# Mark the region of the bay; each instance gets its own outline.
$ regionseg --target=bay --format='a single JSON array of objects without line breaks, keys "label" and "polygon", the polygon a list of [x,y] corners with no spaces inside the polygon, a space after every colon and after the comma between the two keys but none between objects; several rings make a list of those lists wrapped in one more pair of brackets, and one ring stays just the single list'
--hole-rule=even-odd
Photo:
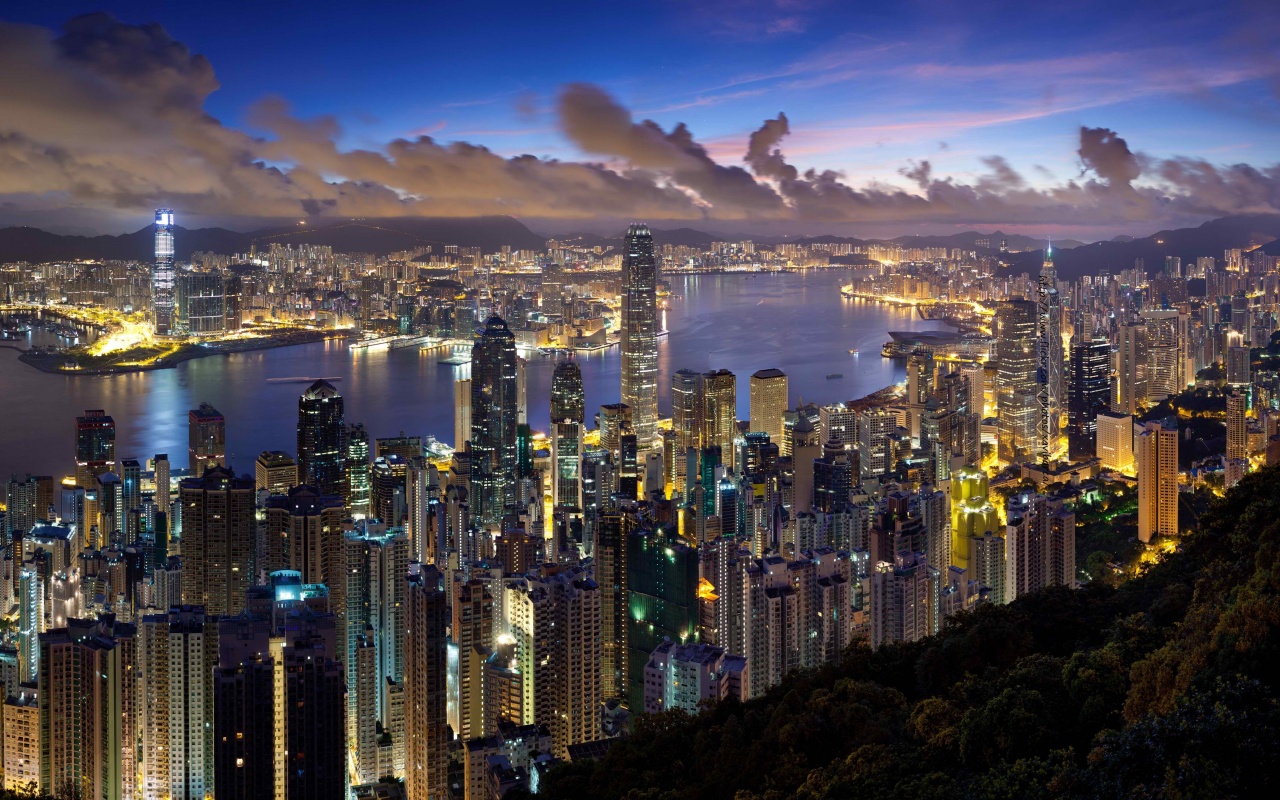
[{"label": "bay", "polygon": [[[187,361],[172,369],[107,376],[70,377],[44,373],[20,362],[14,350],[0,349],[0,479],[19,472],[63,476],[74,472],[74,418],[86,409],[103,409],[117,421],[117,457],[145,458],[167,452],[175,468],[187,464],[187,411],[207,400],[226,416],[229,461],[238,472],[252,472],[254,459],[262,450],[296,451],[297,398],[307,384],[278,379],[332,377],[344,398],[347,422],[363,422],[372,436],[429,435],[453,443],[453,380],[469,375],[469,368],[439,364],[442,350],[349,349],[345,342],[323,342]],[[739,418],[749,417],[749,376],[757,370],[777,366],[789,375],[792,405],[801,400],[820,404],[857,398],[904,379],[903,365],[879,356],[889,330],[946,330],[944,323],[922,320],[912,310],[842,297],[838,289],[849,280],[847,271],[837,269],[775,274],[710,274],[672,277],[666,320],[669,335],[659,340],[659,412],[669,414],[670,374],[681,367],[702,371],[725,368],[737,374]],[[620,370],[617,347],[579,356],[589,417],[600,404],[619,402]],[[555,359],[532,354],[528,366],[529,417],[534,430],[547,429],[549,390]]]}]

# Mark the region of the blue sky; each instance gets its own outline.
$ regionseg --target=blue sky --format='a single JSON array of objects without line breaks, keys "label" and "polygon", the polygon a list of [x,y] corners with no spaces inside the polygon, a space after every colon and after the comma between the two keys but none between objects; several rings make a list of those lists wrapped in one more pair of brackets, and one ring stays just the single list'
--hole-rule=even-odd
[{"label": "blue sky", "polygon": [[[862,3],[791,0],[655,3],[370,3],[112,3],[104,9],[126,23],[159,22],[176,39],[210,60],[221,87],[205,100],[205,110],[230,127],[270,138],[271,132],[253,125],[249,109],[268,95],[283,98],[298,118],[334,117],[338,147],[378,150],[392,139],[429,135],[439,142],[468,141],[508,156],[525,153],[572,162],[587,155],[562,132],[555,116],[557,94],[568,83],[597,84],[640,119],[652,119],[667,130],[684,122],[717,163],[740,164],[749,134],[765,120],[785,111],[792,129],[782,148],[794,166],[838,171],[852,185],[912,186],[900,171],[927,158],[934,172],[967,183],[981,179],[984,156],[1001,155],[1033,186],[1053,186],[1080,177],[1080,126],[1112,128],[1146,158],[1194,157],[1218,164],[1279,162],[1280,72],[1274,52],[1280,14],[1272,3],[1106,2],[1055,3],[951,2]],[[4,19],[57,29],[70,17],[94,7],[46,2],[3,8]]]}]

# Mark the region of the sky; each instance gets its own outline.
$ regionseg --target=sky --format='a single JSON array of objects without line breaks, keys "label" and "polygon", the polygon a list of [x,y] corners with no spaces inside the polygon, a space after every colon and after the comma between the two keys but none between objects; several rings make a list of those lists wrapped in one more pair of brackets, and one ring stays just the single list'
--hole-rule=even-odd
[{"label": "sky", "polygon": [[707,228],[880,235],[990,228],[1091,239],[1190,224],[1224,214],[1280,211],[1280,15],[1273,2],[907,2],[874,4],[812,0],[656,1],[645,3],[217,3],[7,4],[0,8],[0,224],[28,224],[66,232],[118,232],[139,228],[157,205],[171,205],[190,228],[214,223],[243,228],[269,220],[316,217],[513,214],[543,232],[607,228],[630,218]]}]

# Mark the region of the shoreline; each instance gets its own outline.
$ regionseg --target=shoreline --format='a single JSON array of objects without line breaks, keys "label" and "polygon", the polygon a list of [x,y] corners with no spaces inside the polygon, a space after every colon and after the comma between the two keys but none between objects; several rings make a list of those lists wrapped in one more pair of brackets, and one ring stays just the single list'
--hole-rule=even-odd
[{"label": "shoreline", "polygon": [[185,344],[177,351],[151,364],[124,365],[118,366],[107,365],[80,369],[67,369],[68,354],[64,352],[35,351],[10,345],[5,347],[19,352],[18,360],[44,373],[68,376],[97,376],[127,374],[174,368],[187,361],[214,356],[220,356],[307,344],[323,341],[349,338],[348,333],[329,331],[294,331],[283,337],[271,336],[260,339],[218,343],[212,348],[200,343]]}]

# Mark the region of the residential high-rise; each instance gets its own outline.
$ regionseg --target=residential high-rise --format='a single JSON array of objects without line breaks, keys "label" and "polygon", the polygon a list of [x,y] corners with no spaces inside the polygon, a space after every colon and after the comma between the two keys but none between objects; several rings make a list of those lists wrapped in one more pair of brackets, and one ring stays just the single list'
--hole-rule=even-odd
[{"label": "residential high-rise", "polygon": [[494,652],[494,600],[485,581],[478,579],[455,584],[452,612],[451,638],[458,653],[458,672],[456,706],[458,710],[459,728],[456,733],[465,741],[489,733],[485,730],[484,697],[482,665]]},{"label": "residential high-rise", "polygon": [[190,410],[188,416],[189,464],[191,475],[199,477],[209,466],[226,466],[225,417],[207,402],[201,404],[199,408]]},{"label": "residential high-rise", "polygon": [[472,380],[468,378],[459,378],[454,381],[454,438],[453,445],[456,450],[461,450],[470,438],[471,434],[471,402]]},{"label": "residential high-rise", "polygon": [[317,380],[300,396],[297,432],[297,448],[298,482],[313,486],[323,495],[344,495],[346,470],[344,400],[333,385],[323,380]]},{"label": "residential high-rise", "polygon": [[997,375],[998,454],[1003,461],[1014,462],[1034,458],[1037,444],[1037,423],[1039,410],[1037,390],[1037,303],[1020,298],[1015,298],[998,304],[995,320]]},{"label": "residential high-rise", "polygon": [[39,786],[41,758],[39,729],[40,723],[39,690],[35,682],[18,684],[8,691],[3,706],[3,788],[17,796],[32,784]]},{"label": "residential high-rise", "polygon": [[154,332],[158,336],[168,336],[173,332],[174,322],[175,250],[173,230],[174,222],[174,212],[170,209],[157,209],[155,215],[155,259],[153,267],[151,284]]},{"label": "residential high-rise", "polygon": [[1035,458],[1041,463],[1046,463],[1057,452],[1061,411],[1064,404],[1064,368],[1061,305],[1056,286],[1056,270],[1053,263],[1051,247],[1048,246],[1038,282],[1036,332],[1036,387],[1038,408]]},{"label": "residential high-rise", "polygon": [[657,344],[658,324],[656,295],[657,267],[652,236],[648,227],[642,224],[631,224],[626,233],[623,253],[620,327],[621,341],[621,402],[631,407],[638,449],[642,452],[651,449],[656,441],[657,407],[658,348]]},{"label": "residential high-rise", "polygon": [[1147,396],[1147,332],[1145,326],[1129,324],[1119,326],[1116,335],[1115,370],[1116,375],[1111,409],[1118,414],[1133,415],[1140,413]]},{"label": "residential high-rise", "polygon": [[229,467],[211,467],[203,476],[182,480],[179,490],[183,524],[182,547],[183,566],[182,595],[184,604],[203,606],[208,614],[228,615],[238,613],[245,608],[245,590],[255,583],[254,560],[256,534],[254,481],[246,477],[237,477]]},{"label": "residential high-rise", "polygon": [[487,320],[484,330],[476,339],[472,349],[471,431],[471,453],[470,474],[472,518],[482,527],[499,524],[506,508],[515,503],[517,472],[517,363],[515,338],[504,320],[496,315]]},{"label": "residential high-rise", "polygon": [[1247,398],[1243,393],[1236,391],[1226,395],[1226,427],[1227,431],[1226,456],[1227,460],[1247,460],[1249,455],[1247,405]]},{"label": "residential high-rise", "polygon": [[114,469],[116,457],[115,449],[116,429],[114,420],[102,410],[87,410],[83,416],[77,417],[75,457],[76,465],[76,485],[87,490],[96,488],[96,477]]},{"label": "residential high-rise", "polygon": [[731,696],[741,700],[749,699],[746,693],[749,683],[747,659],[741,656],[728,654],[724,648],[704,643],[680,645],[668,640],[663,642],[654,652],[645,666],[645,713],[658,713],[665,710],[681,709],[691,714],[697,714],[709,703],[715,703]]},{"label": "residential high-rise", "polygon": [[893,444],[891,438],[897,429],[897,417],[892,411],[885,409],[870,409],[861,413],[858,420],[859,458],[860,479],[865,479],[879,476],[894,468],[896,459]]},{"label": "residential high-rise", "polygon": [[157,525],[157,533],[163,533],[167,536],[174,527],[172,512],[172,507],[171,465],[167,454],[156,454],[153,459],[154,467],[154,483],[155,487],[154,500],[157,515],[164,515],[165,526],[162,532]]},{"label": "residential high-rise", "polygon": [[1069,457],[1073,461],[1095,457],[1097,437],[1097,416],[1108,409],[1111,394],[1110,379],[1110,345],[1107,339],[1097,336],[1086,339],[1080,335],[1072,339],[1070,362],[1070,375],[1067,404]]},{"label": "residential high-rise", "polygon": [[583,425],[585,421],[585,402],[581,372],[577,362],[565,360],[557,364],[552,378],[550,408],[552,472],[552,497],[554,506],[560,508],[581,508],[580,471]]},{"label": "residential high-rise", "polygon": [[179,606],[162,613],[143,616],[139,626],[138,679],[140,688],[141,765],[142,793],[143,797],[169,797],[175,800],[198,800],[214,794],[213,687],[213,670],[217,663],[218,640],[215,622],[206,619],[203,608],[196,606]]},{"label": "residential high-rise", "polygon": [[307,640],[291,642],[283,648],[285,740],[287,751],[285,800],[344,800],[348,795],[348,780],[346,734],[346,680],[342,663],[330,657],[322,639],[315,637]]},{"label": "residential high-rise", "polygon": [[941,574],[938,569],[930,565],[923,554],[904,552],[895,554],[893,564],[884,563],[871,575],[872,601],[871,646],[877,647],[887,643],[906,643],[916,641],[939,631],[941,624],[940,613]]},{"label": "residential high-rise", "polygon": [[601,592],[601,654],[602,694],[606,700],[622,699],[626,697],[629,679],[628,662],[629,602],[628,579],[628,555],[629,539],[634,523],[633,515],[612,511],[601,516],[594,545],[595,576]]},{"label": "residential high-rise", "polygon": [[448,598],[442,573],[434,565],[414,565],[407,579],[404,671],[405,685],[404,718],[412,723],[406,724],[406,800],[443,800],[447,795],[446,650],[449,619]]},{"label": "residential high-rise", "polygon": [[1028,494],[1010,498],[1007,509],[1008,523],[1005,530],[1005,559],[1004,602],[1010,602],[1019,596],[1054,585],[1073,586],[1075,579],[1075,514],[1058,499],[1039,494]]},{"label": "residential high-rise", "polygon": [[255,460],[255,485],[257,491],[265,491],[270,495],[286,495],[288,490],[297,484],[297,465],[292,457],[281,451],[263,451]]},{"label": "residential high-rise", "polygon": [[551,730],[553,755],[564,758],[570,745],[599,739],[599,719],[602,700],[601,631],[601,593],[588,568],[545,565],[535,572],[504,581],[503,631],[515,639],[522,681],[524,722],[546,725]]},{"label": "residential high-rise", "polygon": [[773,368],[756,371],[751,377],[749,387],[750,430],[768,433],[771,442],[777,443],[783,456],[787,454],[783,449],[783,417],[789,406],[788,378],[781,370]]},{"label": "residential high-rise", "polygon": [[1138,535],[1141,542],[1148,543],[1157,536],[1169,536],[1178,534],[1178,432],[1175,419],[1146,422],[1135,437],[1135,464],[1139,486],[1139,506]]}]

